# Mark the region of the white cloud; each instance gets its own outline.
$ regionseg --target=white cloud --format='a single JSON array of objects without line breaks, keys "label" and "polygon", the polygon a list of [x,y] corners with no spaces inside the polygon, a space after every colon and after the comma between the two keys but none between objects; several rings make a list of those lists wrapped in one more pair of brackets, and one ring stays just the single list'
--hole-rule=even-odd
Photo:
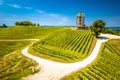
[{"label": "white cloud", "polygon": [[48,15],[51,15],[49,16],[59,19],[59,15],[57,14],[52,13]]},{"label": "white cloud", "polygon": [[[36,9],[37,12],[41,14],[45,14],[41,16],[44,21],[49,22],[49,24],[55,23],[52,25],[57,24],[63,24],[67,22],[68,20],[68,18],[67,17],[60,14],[52,13],[48,13],[44,12],[41,10]],[[50,20],[48,21],[45,20]]]},{"label": "white cloud", "polygon": [[65,21],[69,20],[65,17],[61,18],[61,21]]},{"label": "white cloud", "polygon": [[63,24],[63,22],[61,21],[59,21],[58,24]]},{"label": "white cloud", "polygon": [[0,5],[3,5],[3,0],[0,0]]},{"label": "white cloud", "polygon": [[23,7],[26,9],[33,9],[30,7]]},{"label": "white cloud", "polygon": [[37,12],[41,14],[42,13],[44,12],[41,10],[36,9]]},{"label": "white cloud", "polygon": [[16,8],[21,8],[21,6],[17,4],[10,4],[9,6]]},{"label": "white cloud", "polygon": [[67,18],[64,17],[60,18],[60,19],[58,23],[62,25],[63,24],[64,24],[69,20]]},{"label": "white cloud", "polygon": [[67,20],[68,22],[68,18],[63,16],[59,14],[55,14],[53,13],[48,15],[50,15],[50,16],[57,19],[59,21],[56,23],[60,24],[64,24]]},{"label": "white cloud", "polygon": [[67,17],[60,14],[52,13],[48,13],[44,12],[41,10],[36,9],[36,11],[41,14],[42,14],[41,17],[43,20],[43,21],[41,20],[43,22],[44,21],[44,23],[47,23],[51,25],[51,24],[55,25],[53,24],[63,25],[61,24],[66,24],[67,21],[68,23],[68,18]]},{"label": "white cloud", "polygon": [[[68,16],[60,14],[52,13],[51,14],[46,12],[42,10],[32,8],[32,11],[33,9],[36,13],[35,14],[33,13],[27,15],[26,13],[26,15],[22,14],[19,15],[15,14],[10,15],[6,17],[7,16],[2,16],[2,18],[0,20],[1,25],[3,23],[4,23],[8,25],[14,25],[14,22],[19,21],[25,20],[29,20],[33,22],[38,23],[41,25],[52,25],[57,26],[64,25],[62,26],[67,25],[72,25],[74,23],[74,19]],[[25,7],[21,6],[21,8],[25,9]]]}]

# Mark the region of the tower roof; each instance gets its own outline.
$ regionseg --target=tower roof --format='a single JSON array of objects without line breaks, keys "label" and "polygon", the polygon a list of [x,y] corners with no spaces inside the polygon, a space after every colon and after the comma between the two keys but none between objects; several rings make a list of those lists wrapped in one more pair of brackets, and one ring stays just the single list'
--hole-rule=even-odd
[{"label": "tower roof", "polygon": [[84,17],[83,13],[81,12],[79,12],[77,16],[83,16]]}]

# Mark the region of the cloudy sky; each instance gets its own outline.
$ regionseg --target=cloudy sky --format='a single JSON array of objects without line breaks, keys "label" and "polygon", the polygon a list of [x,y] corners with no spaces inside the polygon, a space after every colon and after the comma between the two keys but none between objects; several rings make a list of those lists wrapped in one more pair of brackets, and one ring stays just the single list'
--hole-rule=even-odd
[{"label": "cloudy sky", "polygon": [[107,25],[105,26],[110,27],[120,27],[120,0],[0,0],[0,25],[5,24],[10,25],[14,25],[14,24],[16,21],[29,20],[33,22],[38,23],[41,25],[62,25],[75,26],[76,22],[76,15],[80,12],[82,11],[84,13],[85,17],[85,24],[88,26],[92,24],[96,19],[101,19],[105,21]]}]

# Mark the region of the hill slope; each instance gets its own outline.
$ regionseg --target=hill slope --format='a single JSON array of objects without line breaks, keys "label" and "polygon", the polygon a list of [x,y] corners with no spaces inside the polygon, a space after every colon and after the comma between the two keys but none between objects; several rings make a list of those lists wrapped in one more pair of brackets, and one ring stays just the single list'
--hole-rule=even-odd
[{"label": "hill slope", "polygon": [[0,40],[0,80],[18,80],[23,77],[34,73],[30,67],[33,66],[33,67],[38,64],[34,61],[30,59],[25,57],[21,54],[20,49],[24,47],[25,46],[29,45],[30,42],[24,41],[25,42],[14,41],[10,42],[12,41],[8,42],[10,41],[3,41],[1,42]]},{"label": "hill slope", "polygon": [[30,38],[28,39],[33,38],[40,38],[41,39],[45,37],[50,35],[51,33],[55,33],[55,32],[67,29],[68,28],[62,27],[44,27],[46,28],[42,27],[28,26],[17,26],[13,27],[5,28],[0,28],[0,39],[21,39]]},{"label": "hill slope", "polygon": [[91,32],[92,31],[86,30],[78,30],[80,31],[74,30],[76,31],[72,30],[68,29],[69,30],[60,31],[62,32],[57,32],[57,33],[50,36],[34,44],[31,48],[30,53],[33,53],[35,55],[46,58],[46,57],[49,58],[54,59],[58,61],[67,62],[71,62],[80,60],[86,57],[86,55],[87,57],[90,50],[90,48],[94,40],[93,41],[94,37]]},{"label": "hill slope", "polygon": [[102,45],[102,47],[99,55],[97,59],[94,63],[87,67],[74,73],[71,73],[73,74],[67,76],[62,79],[63,80],[72,80],[87,79],[85,80],[95,79],[102,80],[100,79],[107,80],[111,80],[111,79],[115,80],[119,80],[120,78],[120,63],[119,65],[120,57],[120,48],[119,43],[120,45],[120,39],[116,40],[118,39],[114,40],[116,39],[112,40],[110,40]]}]

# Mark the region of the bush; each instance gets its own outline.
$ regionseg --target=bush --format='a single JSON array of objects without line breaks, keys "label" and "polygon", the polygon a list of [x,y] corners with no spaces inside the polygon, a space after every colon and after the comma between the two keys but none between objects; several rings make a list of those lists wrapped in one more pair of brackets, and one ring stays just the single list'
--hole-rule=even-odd
[{"label": "bush", "polygon": [[22,21],[18,22],[15,22],[15,25],[19,26],[17,25],[22,26],[36,26],[36,24],[29,21]]}]

